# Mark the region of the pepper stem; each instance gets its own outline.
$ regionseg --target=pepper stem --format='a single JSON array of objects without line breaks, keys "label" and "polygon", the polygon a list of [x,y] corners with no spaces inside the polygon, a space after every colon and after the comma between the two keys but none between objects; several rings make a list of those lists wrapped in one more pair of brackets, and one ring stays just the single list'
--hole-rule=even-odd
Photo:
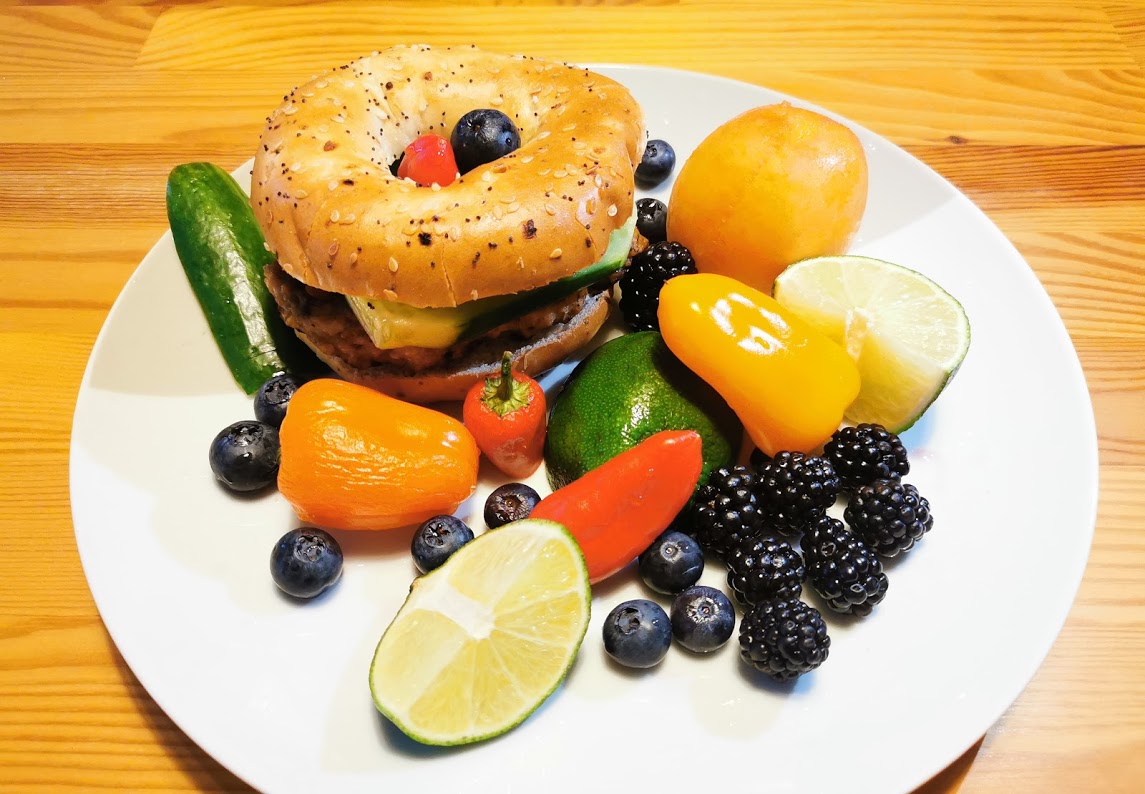
[{"label": "pepper stem", "polygon": [[501,364],[501,375],[496,397],[502,401],[509,401],[513,395],[512,358],[511,352],[504,351]]}]

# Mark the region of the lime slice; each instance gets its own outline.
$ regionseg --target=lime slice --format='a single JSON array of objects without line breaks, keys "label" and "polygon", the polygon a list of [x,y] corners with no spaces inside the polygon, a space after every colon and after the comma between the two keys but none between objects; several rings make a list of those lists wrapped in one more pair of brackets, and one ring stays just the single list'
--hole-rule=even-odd
[{"label": "lime slice", "polygon": [[410,594],[378,644],[370,670],[370,686],[377,708],[406,734],[421,743],[436,745],[465,744],[496,736],[518,725],[551,694],[571,666],[586,630],[590,612],[590,587],[585,563],[578,545],[564,527],[554,522],[528,519],[486,532],[458,550],[443,566],[414,581]]},{"label": "lime slice", "polygon": [[961,365],[970,343],[970,323],[960,303],[926,276],[896,264],[861,256],[832,256],[805,260],[791,265],[774,281],[774,298],[846,348],[858,365],[862,382],[859,394],[844,416],[849,421],[878,423],[899,434],[914,424],[938,396]]}]

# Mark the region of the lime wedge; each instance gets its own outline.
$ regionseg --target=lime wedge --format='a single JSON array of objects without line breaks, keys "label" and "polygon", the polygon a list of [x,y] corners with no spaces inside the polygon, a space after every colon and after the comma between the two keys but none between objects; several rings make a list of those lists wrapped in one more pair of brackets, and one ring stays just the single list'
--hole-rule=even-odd
[{"label": "lime wedge", "polygon": [[832,256],[805,260],[791,265],[774,281],[774,298],[847,349],[859,366],[861,381],[860,393],[844,415],[848,421],[878,423],[899,434],[914,424],[941,392],[963,362],[970,343],[970,323],[960,303],[926,276],[896,264],[861,256]]},{"label": "lime wedge", "polygon": [[563,526],[551,521],[525,519],[485,533],[458,550],[443,566],[414,581],[410,594],[379,642],[370,668],[370,685],[376,707],[408,736],[426,745],[463,745],[496,736],[520,724],[552,693],[572,664],[585,633],[590,615],[590,587],[584,559],[576,542]]}]

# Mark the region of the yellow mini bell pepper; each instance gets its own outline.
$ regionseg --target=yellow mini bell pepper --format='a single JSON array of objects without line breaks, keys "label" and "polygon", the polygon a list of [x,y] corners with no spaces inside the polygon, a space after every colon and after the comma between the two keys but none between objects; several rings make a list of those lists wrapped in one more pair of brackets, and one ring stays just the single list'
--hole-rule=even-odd
[{"label": "yellow mini bell pepper", "polygon": [[662,288],[657,318],[667,346],[683,363],[713,387],[736,412],[754,443],[769,456],[781,451],[811,451],[828,439],[840,424],[845,410],[858,394],[860,382],[858,368],[843,348],[805,323],[767,295],[726,276],[708,273],[673,277]]}]

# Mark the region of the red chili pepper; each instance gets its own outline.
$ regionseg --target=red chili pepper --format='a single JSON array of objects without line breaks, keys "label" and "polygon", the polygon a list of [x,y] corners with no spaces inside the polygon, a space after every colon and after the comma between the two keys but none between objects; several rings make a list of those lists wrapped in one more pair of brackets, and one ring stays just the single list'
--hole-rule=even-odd
[{"label": "red chili pepper", "polygon": [[578,542],[586,560],[590,582],[596,583],[621,570],[641,553],[670,523],[693,495],[702,467],[702,439],[694,430],[659,432],[541,500],[529,517],[549,519],[563,524]]},{"label": "red chili pepper", "polygon": [[435,183],[442,187],[447,186],[457,178],[458,170],[454,154],[448,139],[435,134],[427,134],[419,137],[406,147],[403,158],[398,168],[397,176],[404,179],[408,177],[421,186],[429,186]]},{"label": "red chili pepper", "polygon": [[544,392],[537,382],[524,373],[512,371],[512,356],[508,351],[503,356],[500,376],[487,378],[471,387],[463,404],[463,422],[475,438],[479,447],[493,465],[510,477],[522,479],[534,473],[541,463],[546,430],[546,404]]}]

